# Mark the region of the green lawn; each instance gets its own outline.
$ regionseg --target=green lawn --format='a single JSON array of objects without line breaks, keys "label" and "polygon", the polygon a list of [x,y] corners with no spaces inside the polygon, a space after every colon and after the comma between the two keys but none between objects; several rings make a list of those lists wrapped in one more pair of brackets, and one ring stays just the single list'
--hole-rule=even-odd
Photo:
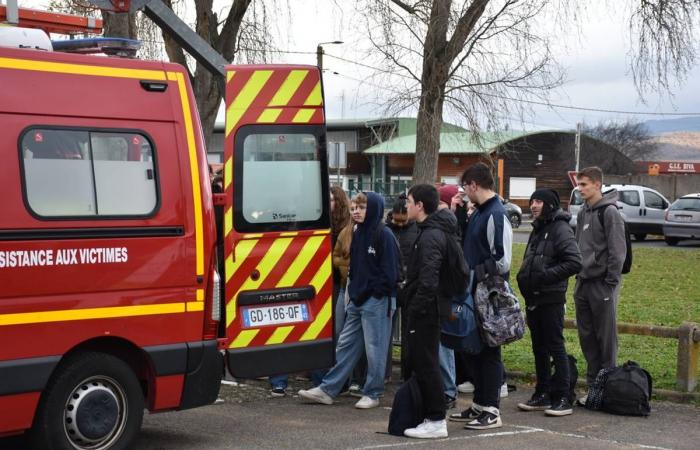
[{"label": "green lawn", "polygon": [[[653,325],[676,326],[685,321],[700,323],[700,251],[665,248],[635,248],[632,272],[624,276],[618,312],[618,321]],[[654,380],[654,386],[660,388],[675,389],[677,340],[629,335],[620,335],[619,361],[634,360],[650,372]],[[522,340],[504,347],[503,358],[508,370],[525,372],[534,375],[534,364],[529,333]],[[585,378],[585,361],[579,347],[576,330],[565,330],[567,351],[576,357],[581,378]],[[513,263],[511,279],[516,290],[515,275],[521,265],[525,244],[513,244]],[[574,282],[572,278],[567,296],[567,317],[575,318],[572,295]]]}]

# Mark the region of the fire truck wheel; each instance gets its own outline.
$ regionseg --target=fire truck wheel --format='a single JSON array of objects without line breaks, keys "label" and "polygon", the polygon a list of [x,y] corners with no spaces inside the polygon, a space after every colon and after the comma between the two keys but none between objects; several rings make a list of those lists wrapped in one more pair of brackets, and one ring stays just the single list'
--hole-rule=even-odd
[{"label": "fire truck wheel", "polygon": [[73,356],[60,367],[52,378],[42,396],[30,435],[30,441],[34,448],[52,450],[109,450],[127,449],[143,423],[144,398],[137,378],[129,365],[120,359],[107,354],[90,352]]}]

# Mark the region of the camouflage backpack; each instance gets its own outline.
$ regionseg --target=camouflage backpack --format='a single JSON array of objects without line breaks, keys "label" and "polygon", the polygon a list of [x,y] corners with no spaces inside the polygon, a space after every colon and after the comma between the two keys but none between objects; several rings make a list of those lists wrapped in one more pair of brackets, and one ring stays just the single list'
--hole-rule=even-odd
[{"label": "camouflage backpack", "polygon": [[518,300],[505,280],[499,275],[490,275],[478,283],[474,299],[481,327],[481,334],[484,344],[490,347],[495,347],[519,340],[523,337],[525,328],[525,320]]}]

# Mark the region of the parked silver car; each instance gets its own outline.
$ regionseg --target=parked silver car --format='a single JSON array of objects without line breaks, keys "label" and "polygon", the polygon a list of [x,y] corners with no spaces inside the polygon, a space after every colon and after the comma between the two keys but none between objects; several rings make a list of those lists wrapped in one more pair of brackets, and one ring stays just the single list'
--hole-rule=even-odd
[{"label": "parked silver car", "polygon": [[[617,205],[633,236],[639,241],[644,240],[648,234],[663,235],[664,215],[669,205],[668,200],[660,193],[654,189],[638,185],[604,185],[602,189],[604,193],[612,189],[617,189],[619,196]],[[583,202],[578,189],[574,188],[571,193],[569,211],[572,216],[570,223],[572,227],[576,227],[576,216]]]},{"label": "parked silver car", "polygon": [[700,193],[686,195],[680,198],[670,205],[667,212],[663,228],[666,244],[674,246],[682,239],[700,239]]}]

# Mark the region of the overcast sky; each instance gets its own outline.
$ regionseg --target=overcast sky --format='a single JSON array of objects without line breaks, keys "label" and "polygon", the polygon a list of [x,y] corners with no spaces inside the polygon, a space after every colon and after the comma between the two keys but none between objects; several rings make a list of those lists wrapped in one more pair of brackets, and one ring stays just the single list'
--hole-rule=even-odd
[{"label": "overcast sky", "polygon": [[[700,112],[700,70],[696,67],[683,85],[674,88],[673,99],[649,94],[645,104],[641,102],[629,72],[629,39],[627,31],[627,16],[623,6],[610,11],[610,0],[589,0],[588,12],[579,20],[580,32],[573,31],[559,38],[555,54],[557,61],[566,68],[566,83],[550,96],[553,103],[575,107],[642,112]],[[355,18],[355,11],[351,0],[276,0],[285,10],[272,19],[277,21],[274,42],[279,50],[293,53],[274,53],[272,62],[316,64],[315,48],[319,42],[343,40],[346,44],[324,46],[326,50],[324,81],[328,118],[362,118],[379,117],[384,113],[383,105],[377,104],[378,92],[377,81],[366,81],[372,70],[336,59],[331,54],[353,61],[372,64],[365,53],[369,45],[365,36],[364,29]],[[658,116],[645,116],[535,107],[535,112],[525,118],[525,124],[513,123],[512,128],[543,129],[559,128],[572,129],[580,120],[592,124],[602,120],[624,120],[632,117],[640,120],[669,118]],[[35,7],[48,2],[39,0],[19,1],[20,6]],[[445,117],[449,121],[460,123],[460,117]],[[286,10],[287,3],[291,9],[291,19]],[[222,5],[227,2],[214,2]]]}]

